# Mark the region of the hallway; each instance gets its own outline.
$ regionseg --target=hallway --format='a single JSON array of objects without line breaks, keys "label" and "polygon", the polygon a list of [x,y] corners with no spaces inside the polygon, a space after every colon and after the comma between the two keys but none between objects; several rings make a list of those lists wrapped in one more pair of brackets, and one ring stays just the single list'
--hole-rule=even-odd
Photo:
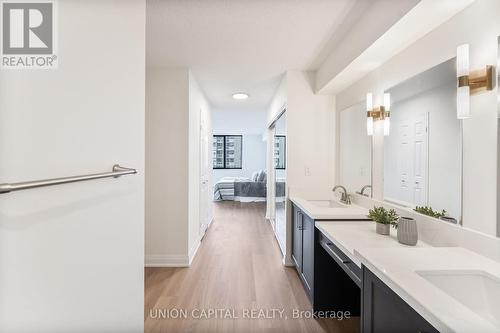
[{"label": "hallway", "polygon": [[[308,310],[310,304],[296,272],[293,268],[284,267],[281,262],[281,254],[270,224],[265,219],[265,203],[220,202],[215,204],[215,220],[208,230],[195,258],[190,268],[145,268],[145,332],[155,333],[160,332],[309,332],[359,332],[359,318],[339,320],[331,319],[293,319],[293,309]],[[271,315],[271,310],[276,309],[274,319],[267,318],[243,319],[250,309],[269,310],[267,314]],[[224,309],[229,311],[217,313],[229,314],[230,318],[219,318],[199,319],[211,309]],[[150,309],[163,310],[176,310],[161,313],[170,315],[170,319],[158,318],[159,313]],[[182,316],[184,310],[187,318],[171,319],[177,315]],[[249,313],[253,317],[260,317],[261,313]]]}]

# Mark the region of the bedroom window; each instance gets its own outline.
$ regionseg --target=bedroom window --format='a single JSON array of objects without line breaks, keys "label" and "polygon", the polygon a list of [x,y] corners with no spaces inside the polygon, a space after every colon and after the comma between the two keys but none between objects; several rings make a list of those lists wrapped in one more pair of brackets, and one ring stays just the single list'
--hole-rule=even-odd
[{"label": "bedroom window", "polygon": [[213,169],[242,169],[242,135],[213,135]]},{"label": "bedroom window", "polygon": [[283,171],[286,167],[285,163],[286,159],[286,136],[278,135],[275,136],[274,145],[274,163],[275,169],[283,169]]}]

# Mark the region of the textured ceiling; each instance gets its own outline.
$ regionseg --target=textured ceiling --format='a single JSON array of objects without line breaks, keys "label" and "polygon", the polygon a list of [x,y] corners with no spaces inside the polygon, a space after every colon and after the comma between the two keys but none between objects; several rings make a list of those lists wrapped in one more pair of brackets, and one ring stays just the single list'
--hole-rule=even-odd
[{"label": "textured ceiling", "polygon": [[[307,70],[315,69],[347,30],[345,25],[354,23],[353,18],[367,6],[360,5],[367,0],[249,0],[245,1],[237,0],[228,1],[216,0],[147,0],[147,66],[152,67],[189,67],[215,110],[257,112],[265,112],[279,81],[280,76],[288,69]],[[236,101],[231,98],[231,94],[237,91],[244,91],[250,94],[250,99],[243,101]]]}]

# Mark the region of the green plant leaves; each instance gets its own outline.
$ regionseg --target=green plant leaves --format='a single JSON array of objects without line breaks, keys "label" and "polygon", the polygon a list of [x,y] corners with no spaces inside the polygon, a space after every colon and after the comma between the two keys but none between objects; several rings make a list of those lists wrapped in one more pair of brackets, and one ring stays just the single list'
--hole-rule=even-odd
[{"label": "green plant leaves", "polygon": [[435,211],[431,208],[433,207],[424,206],[420,207],[418,206],[413,210],[415,211],[422,214],[433,217],[438,218],[446,216],[447,212],[444,210],[440,211],[442,212]]},{"label": "green plant leaves", "polygon": [[375,206],[374,208],[369,210],[369,212],[368,217],[378,223],[392,225],[396,227],[397,225],[397,221],[399,217],[394,209],[388,210],[387,210],[383,207],[377,207]]}]

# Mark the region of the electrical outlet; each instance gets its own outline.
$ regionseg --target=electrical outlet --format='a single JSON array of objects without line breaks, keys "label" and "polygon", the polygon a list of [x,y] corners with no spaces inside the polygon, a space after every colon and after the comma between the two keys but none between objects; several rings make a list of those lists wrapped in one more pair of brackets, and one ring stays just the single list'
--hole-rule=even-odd
[{"label": "electrical outlet", "polygon": [[304,174],[305,172],[305,176],[311,176],[311,172],[309,167],[305,167]]}]

